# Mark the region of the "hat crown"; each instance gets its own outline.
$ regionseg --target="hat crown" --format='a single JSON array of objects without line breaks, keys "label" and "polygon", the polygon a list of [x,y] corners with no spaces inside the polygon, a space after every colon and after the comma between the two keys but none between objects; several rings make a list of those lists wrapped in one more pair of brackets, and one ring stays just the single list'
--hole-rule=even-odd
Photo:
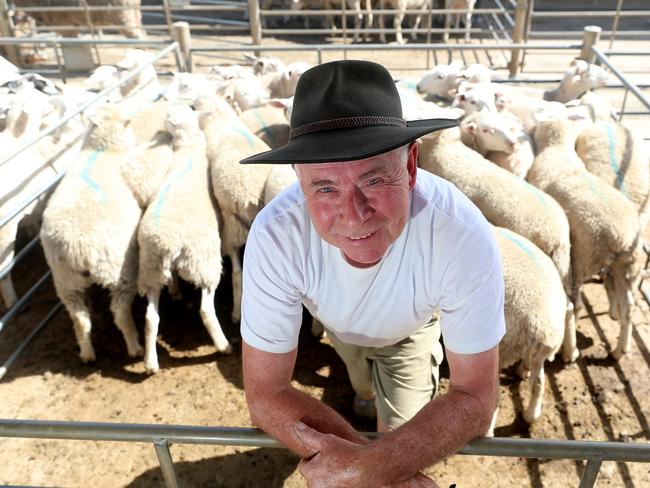
[{"label": "hat crown", "polygon": [[344,118],[373,116],[402,118],[402,109],[399,94],[391,75],[384,67],[374,62],[347,60],[327,63],[310,68],[300,77],[296,88],[290,125],[292,129],[311,123]]}]

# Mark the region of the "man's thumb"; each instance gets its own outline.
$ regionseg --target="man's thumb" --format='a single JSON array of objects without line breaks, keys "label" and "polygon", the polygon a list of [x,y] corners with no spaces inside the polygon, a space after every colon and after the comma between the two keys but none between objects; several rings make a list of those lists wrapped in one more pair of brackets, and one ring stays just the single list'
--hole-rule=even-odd
[{"label": "man's thumb", "polygon": [[319,432],[300,421],[295,424],[295,431],[298,438],[305,446],[307,449],[311,451],[311,456],[316,455],[321,449],[321,436]]}]

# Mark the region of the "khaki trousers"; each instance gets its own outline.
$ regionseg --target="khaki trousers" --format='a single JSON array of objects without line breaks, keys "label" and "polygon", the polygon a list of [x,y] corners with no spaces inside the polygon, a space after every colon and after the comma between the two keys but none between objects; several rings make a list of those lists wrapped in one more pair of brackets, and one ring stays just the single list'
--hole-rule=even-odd
[{"label": "khaki trousers", "polygon": [[441,332],[438,317],[434,316],[429,322],[410,336],[396,344],[382,347],[363,347],[344,343],[328,328],[327,333],[336,351],[345,363],[352,386],[358,396],[365,400],[375,397],[378,419],[390,428],[395,428],[411,418],[436,395],[438,387],[439,375],[438,370],[443,358],[442,347],[439,340]]}]

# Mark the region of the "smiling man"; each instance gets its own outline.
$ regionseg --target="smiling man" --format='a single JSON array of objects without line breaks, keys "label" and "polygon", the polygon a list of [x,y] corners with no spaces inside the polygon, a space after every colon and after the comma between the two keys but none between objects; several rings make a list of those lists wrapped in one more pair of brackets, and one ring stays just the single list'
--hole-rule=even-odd
[{"label": "smiling man", "polygon": [[[272,201],[256,218],[247,242],[244,264],[242,320],[244,386],[253,422],[302,457],[299,469],[311,487],[431,487],[437,485],[419,471],[441,460],[487,430],[498,398],[498,344],[505,331],[503,312],[503,285],[499,257],[489,225],[473,204],[449,182],[417,169],[418,146],[415,140],[428,133],[457,125],[455,121],[443,119],[404,121],[397,89],[388,71],[379,64],[362,61],[338,61],[311,68],[300,78],[294,99],[290,140],[284,147],[247,158],[241,162],[294,164],[299,181]],[[354,412],[377,416],[377,429],[387,434],[371,443],[353,429],[345,419],[328,406],[294,388],[291,383],[302,316],[302,304],[323,323],[335,349],[345,363],[355,394]],[[437,397],[438,367],[442,359],[441,331],[450,372],[449,392]]]}]

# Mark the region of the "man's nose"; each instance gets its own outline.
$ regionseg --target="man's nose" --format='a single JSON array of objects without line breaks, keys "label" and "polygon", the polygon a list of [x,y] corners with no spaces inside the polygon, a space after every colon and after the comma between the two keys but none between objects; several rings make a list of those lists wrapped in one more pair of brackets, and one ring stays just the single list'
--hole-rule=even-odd
[{"label": "man's nose", "polygon": [[346,194],[341,210],[342,218],[347,225],[353,225],[358,224],[364,221],[372,211],[367,198],[359,188],[355,188]]}]

